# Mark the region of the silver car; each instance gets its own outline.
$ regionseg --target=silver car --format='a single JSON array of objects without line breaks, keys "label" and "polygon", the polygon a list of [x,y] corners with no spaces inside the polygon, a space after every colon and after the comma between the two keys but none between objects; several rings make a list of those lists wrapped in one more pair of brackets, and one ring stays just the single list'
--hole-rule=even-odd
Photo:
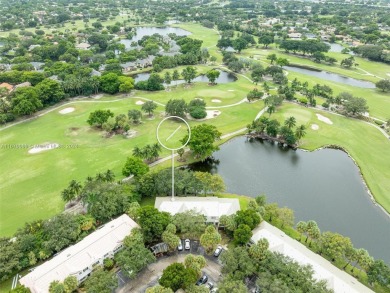
[{"label": "silver car", "polygon": [[179,239],[178,250],[180,251],[184,250],[183,249],[182,241],[180,240]]},{"label": "silver car", "polygon": [[185,241],[185,250],[190,250],[191,246],[190,248],[190,241],[191,240],[187,239]]}]

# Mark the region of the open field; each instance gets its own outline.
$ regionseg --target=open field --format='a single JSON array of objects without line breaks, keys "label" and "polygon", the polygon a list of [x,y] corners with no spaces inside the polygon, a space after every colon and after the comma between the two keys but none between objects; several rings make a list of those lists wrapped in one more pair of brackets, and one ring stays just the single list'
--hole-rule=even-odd
[{"label": "open field", "polygon": [[[305,124],[307,127],[307,133],[301,143],[301,147],[305,149],[312,150],[328,145],[337,145],[342,147],[349,153],[359,166],[367,184],[372,192],[376,200],[388,211],[390,211],[390,198],[387,193],[390,189],[390,170],[389,166],[390,158],[390,143],[378,130],[364,122],[332,114],[314,109],[305,108],[294,104],[286,103],[281,107],[272,116],[279,120],[283,120],[290,116],[294,116],[297,120],[297,124]],[[334,123],[331,125],[321,121],[317,118],[316,112],[330,119]],[[319,125],[319,130],[312,130],[310,124],[315,124]]]},{"label": "open field", "polygon": [[[161,105],[156,111],[155,118],[151,120],[144,116],[142,124],[131,127],[137,132],[134,138],[126,139],[119,135],[109,138],[105,138],[102,132],[89,127],[86,121],[90,112],[99,109],[109,109],[116,114],[125,113],[132,108],[141,109],[136,103],[141,98],[152,99],[165,104],[170,98],[184,98],[187,102],[202,92],[205,100],[210,99],[209,95],[223,100],[226,94],[224,87],[229,85],[219,85],[211,87],[204,83],[198,83],[187,89],[180,87],[170,92],[165,91],[153,93],[137,92],[137,96],[120,99],[108,96],[98,100],[78,101],[71,104],[76,110],[67,114],[59,114],[60,110],[70,106],[66,105],[37,119],[23,123],[1,131],[0,143],[3,148],[0,153],[2,163],[0,184],[1,188],[1,210],[0,217],[1,235],[10,235],[27,221],[49,217],[59,212],[64,208],[59,194],[73,178],[82,181],[89,175],[93,175],[111,168],[118,178],[122,177],[121,170],[127,156],[130,156],[134,147],[157,142],[156,137],[156,127],[163,117],[163,109]],[[262,102],[252,104],[244,103],[239,105],[220,109],[221,115],[213,119],[207,120],[207,123],[215,125],[223,134],[241,129],[251,122],[263,106]],[[29,146],[42,144],[44,143],[58,143],[61,147],[32,155],[28,153]],[[236,88],[250,86],[249,82],[244,79],[238,79]],[[230,98],[231,102],[235,103],[243,98],[241,94]],[[164,150],[160,157],[168,156],[170,151]],[[192,126],[203,122],[190,121]]]}]

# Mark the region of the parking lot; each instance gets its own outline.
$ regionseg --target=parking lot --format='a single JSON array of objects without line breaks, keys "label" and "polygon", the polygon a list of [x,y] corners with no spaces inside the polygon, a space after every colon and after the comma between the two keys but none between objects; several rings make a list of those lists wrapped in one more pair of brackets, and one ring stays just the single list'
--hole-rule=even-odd
[{"label": "parking lot", "polygon": [[158,284],[158,280],[165,268],[175,262],[183,262],[186,255],[191,253],[197,255],[203,255],[207,262],[206,266],[201,271],[208,276],[208,282],[212,282],[214,285],[218,283],[220,279],[221,264],[217,257],[206,255],[203,248],[200,245],[199,241],[191,241],[191,250],[184,250],[184,239],[182,239],[183,251],[177,251],[170,255],[158,258],[155,263],[151,264],[140,273],[135,280],[130,280],[124,276],[120,272],[117,274],[121,287],[116,290],[117,293],[134,292],[144,293],[147,288],[152,287]]}]

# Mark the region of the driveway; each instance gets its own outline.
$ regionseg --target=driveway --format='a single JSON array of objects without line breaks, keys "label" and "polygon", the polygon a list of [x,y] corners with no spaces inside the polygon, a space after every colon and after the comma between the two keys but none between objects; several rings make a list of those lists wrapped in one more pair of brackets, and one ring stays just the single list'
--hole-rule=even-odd
[{"label": "driveway", "polygon": [[[183,263],[186,255],[190,252],[181,251],[183,252],[176,252],[176,254],[172,256],[164,257],[159,258],[157,262],[151,264],[140,273],[134,280],[130,280],[122,287],[117,289],[115,293],[136,292],[143,293],[148,288],[157,285],[159,277],[162,275],[162,272],[166,267],[175,262],[179,262]],[[210,282],[215,284],[219,282],[220,278],[220,274],[221,266],[218,261],[214,260],[212,256],[210,257],[205,256],[207,262],[206,266],[201,271],[208,276]],[[201,247],[194,242],[195,246],[191,241],[191,252],[194,254],[203,254],[201,253],[197,253]]]}]

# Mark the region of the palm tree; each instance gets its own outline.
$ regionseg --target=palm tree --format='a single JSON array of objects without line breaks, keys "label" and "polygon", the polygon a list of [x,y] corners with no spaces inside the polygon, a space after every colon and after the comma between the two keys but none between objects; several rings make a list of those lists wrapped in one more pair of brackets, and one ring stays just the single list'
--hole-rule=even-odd
[{"label": "palm tree", "polygon": [[266,111],[267,111],[267,114],[268,112],[270,117],[271,115],[271,114],[275,112],[276,109],[274,105],[273,104],[269,106]]},{"label": "palm tree", "polygon": [[298,141],[305,136],[306,132],[305,129],[306,131],[306,127],[305,125],[301,125],[296,129],[295,134],[296,138],[297,136]]},{"label": "palm tree", "polygon": [[64,189],[61,193],[61,196],[64,201],[64,202],[68,202],[73,201],[76,197],[75,193],[74,193],[68,188]]},{"label": "palm tree", "polygon": [[156,143],[150,148],[152,149],[151,154],[153,154],[154,159],[157,159],[159,155],[159,154],[161,151],[161,146],[157,143]]},{"label": "palm tree", "polygon": [[296,121],[295,117],[291,116],[286,119],[284,124],[289,128],[291,129],[292,128],[296,125]]},{"label": "palm tree", "polygon": [[81,191],[82,187],[81,183],[76,181],[77,180],[72,180],[69,184],[68,188],[71,193],[73,193],[75,198],[78,198]]},{"label": "palm tree", "polygon": [[142,152],[143,158],[144,158],[148,161],[151,161],[155,156],[153,155],[155,155],[153,147],[151,145],[147,145],[143,148]]},{"label": "palm tree", "polygon": [[143,158],[143,153],[141,149],[137,146],[133,149],[132,155],[133,154],[134,157]]},{"label": "palm tree", "polygon": [[301,233],[300,240],[301,242],[302,234],[303,234],[307,232],[307,223],[303,221],[299,221],[296,226],[297,231],[300,233]]},{"label": "palm tree", "polygon": [[95,177],[96,181],[104,182],[105,180],[105,175],[101,173],[97,173]]},{"label": "palm tree", "polygon": [[112,170],[108,169],[105,174],[105,181],[108,182],[113,182],[115,178],[115,175]]}]

